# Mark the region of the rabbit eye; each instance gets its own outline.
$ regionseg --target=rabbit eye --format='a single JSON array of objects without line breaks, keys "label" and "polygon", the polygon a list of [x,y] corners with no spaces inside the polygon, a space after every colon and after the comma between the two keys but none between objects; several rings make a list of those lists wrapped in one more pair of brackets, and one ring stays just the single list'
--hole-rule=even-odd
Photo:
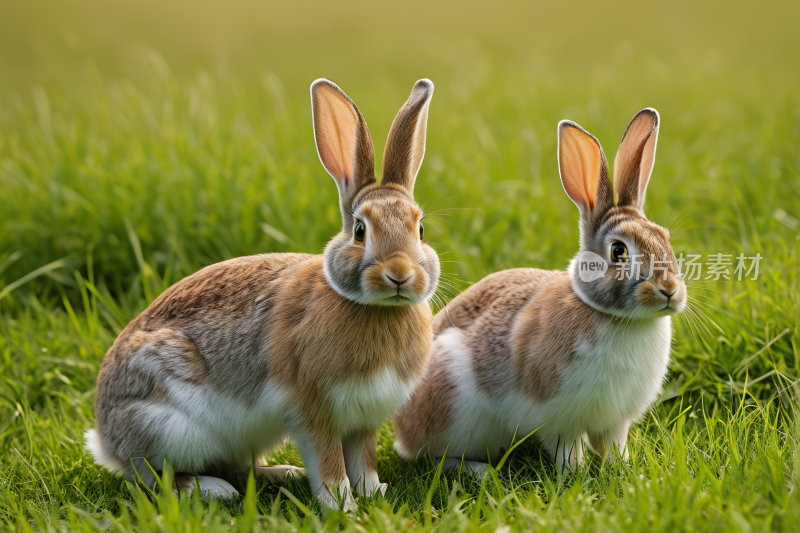
[{"label": "rabbit eye", "polygon": [[611,257],[614,262],[628,262],[628,251],[626,246],[623,242],[616,241],[611,244]]},{"label": "rabbit eye", "polygon": [[420,222],[419,225],[419,234],[420,240],[422,240],[424,236],[424,227],[422,222]]},{"label": "rabbit eye", "polygon": [[353,235],[356,241],[363,242],[365,238],[366,230],[364,223],[359,220],[356,220],[354,226],[353,231]]}]

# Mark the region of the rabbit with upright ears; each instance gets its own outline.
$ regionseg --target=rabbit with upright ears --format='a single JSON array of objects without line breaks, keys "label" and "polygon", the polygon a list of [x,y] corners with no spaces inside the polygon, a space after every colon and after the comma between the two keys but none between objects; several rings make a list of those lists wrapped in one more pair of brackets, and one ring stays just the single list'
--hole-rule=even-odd
[{"label": "rabbit with upright ears", "polygon": [[[136,477],[135,458],[159,468],[166,458],[175,470],[178,488],[192,488],[196,483],[220,497],[236,493],[228,480],[289,436],[301,452],[312,490],[325,506],[354,508],[353,492],[369,495],[382,488],[376,470],[376,430],[409,397],[423,376],[432,341],[432,315],[427,301],[437,286],[441,266],[435,251],[423,241],[422,212],[413,197],[414,183],[424,155],[428,111],[434,88],[430,80],[419,80],[392,125],[384,154],[383,180],[378,184],[374,172],[374,150],[367,124],[357,106],[336,84],[322,78],[311,85],[314,132],[319,158],[338,186],[343,227],[320,254],[265,254],[233,259],[205,268],[170,287],[124,329],[104,358],[98,377],[95,405],[96,428],[87,432],[87,447],[99,463],[132,479]],[[292,467],[257,467],[257,473],[280,478]]]},{"label": "rabbit with upright ears", "polygon": [[448,454],[448,468],[466,459],[474,470],[486,470],[481,461],[496,460],[512,439],[532,433],[554,459],[559,470],[580,463],[586,445],[605,458],[609,452],[627,457],[627,430],[659,396],[668,369],[671,337],[670,315],[680,312],[686,304],[686,287],[679,273],[667,230],[646,219],[642,208],[654,161],[659,124],[659,113],[649,108],[638,113],[627,127],[615,160],[612,190],[606,159],[598,140],[572,121],[560,122],[558,157],[562,186],[580,211],[580,252],[564,272],[521,268],[491,274],[459,295],[434,318],[434,347],[426,378],[411,400],[394,418],[395,448],[403,458],[412,459],[427,445],[435,458]]}]

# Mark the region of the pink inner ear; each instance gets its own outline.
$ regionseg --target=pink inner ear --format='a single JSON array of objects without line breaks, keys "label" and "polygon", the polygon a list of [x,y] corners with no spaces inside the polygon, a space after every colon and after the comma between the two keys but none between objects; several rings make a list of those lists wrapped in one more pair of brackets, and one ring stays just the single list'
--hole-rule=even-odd
[{"label": "pink inner ear", "polygon": [[354,157],[356,134],[358,126],[358,118],[352,106],[335,88],[323,86],[315,90],[314,109],[315,134],[320,158],[327,171],[337,180],[348,186],[354,175]]},{"label": "pink inner ear", "polygon": [[645,144],[640,165],[638,189],[638,202],[643,205],[647,187],[652,171],[654,163],[655,155],[658,130],[657,129],[653,131]]},{"label": "pink inner ear", "polygon": [[596,202],[600,177],[601,161],[600,150],[595,140],[581,130],[571,126],[566,126],[562,128],[559,140],[559,165],[563,185],[569,197],[577,204],[585,209],[593,210]]}]

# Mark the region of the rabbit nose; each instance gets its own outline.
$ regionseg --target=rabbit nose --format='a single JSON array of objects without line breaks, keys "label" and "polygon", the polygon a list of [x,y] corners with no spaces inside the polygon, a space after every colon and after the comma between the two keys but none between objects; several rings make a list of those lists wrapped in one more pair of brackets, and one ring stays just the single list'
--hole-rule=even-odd
[{"label": "rabbit nose", "polygon": [[677,292],[677,288],[674,288],[671,293],[668,289],[667,289],[663,287],[659,287],[659,291],[665,296],[669,299]]},{"label": "rabbit nose", "polygon": [[681,284],[679,278],[668,274],[659,284],[658,290],[662,294],[668,298],[668,299],[675,294],[679,289]]},{"label": "rabbit nose", "polygon": [[414,266],[413,262],[409,259],[407,255],[398,251],[385,261],[382,275],[386,283],[398,290],[404,285],[407,287],[413,283],[415,277]]},{"label": "rabbit nose", "polygon": [[411,279],[412,275],[410,274],[402,280],[398,280],[390,276],[385,274],[385,278],[392,283],[396,284],[398,288],[404,284],[406,282]]}]

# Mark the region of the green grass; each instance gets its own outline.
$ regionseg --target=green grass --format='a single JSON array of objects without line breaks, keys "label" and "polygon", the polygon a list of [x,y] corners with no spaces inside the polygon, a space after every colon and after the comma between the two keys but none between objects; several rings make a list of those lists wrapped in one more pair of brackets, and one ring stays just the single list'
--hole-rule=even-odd
[{"label": "green grass", "polygon": [[[396,12],[389,7],[274,7],[236,2],[228,9],[207,5],[108,4],[82,0],[73,4],[11,3],[0,16],[0,529],[95,530],[110,522],[122,530],[320,530],[474,529],[795,531],[800,525],[798,446],[800,357],[800,99],[798,95],[796,3],[776,3],[752,13],[745,4],[599,7],[593,2],[564,6],[505,5],[486,12],[478,6],[436,4],[420,16],[415,4]],[[763,255],[758,281],[692,284],[693,313],[675,321],[674,361],[662,401],[632,429],[630,462],[590,465],[562,479],[537,447],[525,442],[484,485],[454,474],[441,475],[428,457],[407,464],[393,452],[390,424],[380,432],[379,477],[391,485],[386,497],[363,502],[355,519],[321,512],[303,479],[281,488],[259,482],[234,503],[205,505],[195,497],[147,496],[95,465],[82,447],[82,432],[92,425],[93,384],[103,355],[121,329],[170,284],[212,262],[260,252],[319,252],[340,225],[335,186],[318,161],[312,137],[308,85],[321,75],[336,80],[358,104],[370,125],[379,158],[391,121],[417,78],[429,77],[437,84],[429,120],[428,149],[415,192],[429,212],[426,234],[437,244],[446,271],[469,283],[500,269],[518,267],[563,268],[577,249],[577,211],[558,183],[555,124],[563,118],[574,119],[599,138],[612,162],[619,139],[632,115],[646,105],[658,108],[663,122],[646,211],[654,222],[671,224],[676,253]],[[301,464],[297,450],[290,444],[274,452],[271,461]]]}]

